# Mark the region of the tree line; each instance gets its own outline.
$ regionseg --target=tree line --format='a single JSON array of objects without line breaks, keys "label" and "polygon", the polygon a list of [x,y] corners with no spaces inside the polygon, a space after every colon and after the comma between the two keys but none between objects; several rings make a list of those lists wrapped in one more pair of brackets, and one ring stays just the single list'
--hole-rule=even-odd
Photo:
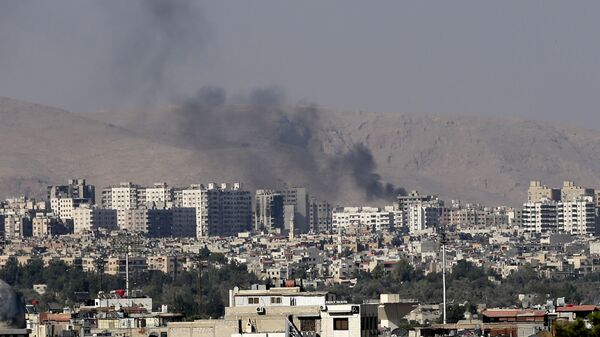
[{"label": "tree line", "polygon": [[[523,266],[504,279],[493,270],[477,266],[463,259],[447,271],[448,322],[453,323],[463,318],[465,312],[476,313],[476,309],[479,304],[484,304],[488,307],[513,307],[521,304],[518,300],[518,294],[534,295],[531,304],[545,304],[547,300],[553,300],[563,296],[567,303],[583,303],[594,304],[599,302],[600,298],[597,288],[600,281],[600,273],[594,273],[575,279],[551,279],[543,277],[532,267],[528,265]],[[406,260],[401,260],[389,271],[385,271],[382,265],[378,265],[372,272],[354,271],[357,282],[356,286],[342,285],[321,288],[335,292],[347,300],[359,303],[366,299],[375,299],[382,293],[398,293],[403,298],[417,299],[421,303],[442,303],[442,274],[437,272],[426,273],[421,269],[415,268]]]},{"label": "tree line", "polygon": [[[206,261],[206,267],[193,271],[178,271],[174,277],[159,271],[132,272],[130,276],[130,289],[141,289],[144,294],[152,298],[154,305],[167,304],[171,310],[185,314],[186,319],[217,318],[223,316],[225,307],[228,302],[228,291],[234,287],[249,288],[251,284],[258,283],[256,276],[248,272],[246,266],[236,263],[227,263],[222,254],[209,254],[200,257]],[[35,299],[43,311],[51,304],[63,306],[71,306],[81,303],[83,294],[88,293],[91,300],[101,291],[107,291],[125,288],[125,280],[123,276],[110,275],[92,272],[84,272],[80,267],[70,266],[61,261],[51,261],[46,267],[40,259],[33,259],[23,266],[11,259],[0,271],[0,278],[9,284],[20,294],[24,304],[32,303]],[[33,284],[47,284],[46,293],[41,296],[33,290]]]},{"label": "tree line", "polygon": [[[462,318],[466,311],[475,313],[478,304],[484,304],[488,307],[511,307],[519,304],[517,298],[519,294],[529,294],[535,296],[531,304],[542,304],[549,300],[564,296],[568,303],[598,303],[600,297],[596,289],[600,279],[600,273],[595,273],[576,279],[563,280],[542,278],[531,266],[524,266],[504,280],[492,270],[483,268],[466,261],[459,261],[447,274],[448,321],[454,322]],[[234,287],[247,288],[261,280],[248,271],[245,265],[227,262],[223,255],[201,250],[199,258],[206,267],[192,271],[181,270],[174,276],[157,271],[133,272],[130,277],[131,289],[142,289],[145,295],[153,298],[155,304],[166,304],[173,310],[185,314],[188,319],[221,317],[228,302],[228,291]],[[0,271],[0,277],[22,294],[24,304],[36,299],[42,306],[52,303],[66,306],[75,305],[81,301],[81,295],[87,293],[93,299],[98,292],[125,288],[124,277],[92,272],[84,272],[80,267],[70,266],[61,261],[52,261],[46,267],[40,259],[32,259],[24,266],[11,259]],[[340,298],[360,304],[363,300],[378,298],[381,293],[398,293],[403,298],[413,298],[423,303],[440,303],[442,299],[442,278],[440,273],[425,273],[422,269],[414,268],[407,260],[401,260],[386,272],[380,264],[372,272],[356,271],[354,276],[359,280],[355,286],[342,285],[324,286],[319,289],[336,293]],[[33,289],[33,284],[47,284],[47,292],[39,296]]]}]

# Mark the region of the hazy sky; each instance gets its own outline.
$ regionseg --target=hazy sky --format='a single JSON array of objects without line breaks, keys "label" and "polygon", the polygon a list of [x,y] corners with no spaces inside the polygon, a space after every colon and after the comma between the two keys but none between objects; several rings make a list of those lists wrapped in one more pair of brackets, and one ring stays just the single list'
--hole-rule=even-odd
[{"label": "hazy sky", "polygon": [[95,110],[167,101],[173,97],[189,95],[206,85],[224,86],[229,92],[242,94],[257,87],[277,86],[283,88],[289,101],[308,100],[326,108],[444,114],[518,115],[530,118],[560,120],[600,128],[599,98],[600,94],[600,2],[596,1],[396,1],[323,0],[305,1],[261,0],[245,1],[106,1],[61,0],[45,1],[5,0],[0,2],[0,95],[24,99],[74,110]]}]

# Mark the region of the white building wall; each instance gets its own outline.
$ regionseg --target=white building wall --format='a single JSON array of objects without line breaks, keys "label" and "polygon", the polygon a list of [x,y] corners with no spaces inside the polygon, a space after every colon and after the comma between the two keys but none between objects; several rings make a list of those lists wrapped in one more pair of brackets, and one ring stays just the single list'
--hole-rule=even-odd
[{"label": "white building wall", "polygon": [[192,207],[196,209],[196,237],[199,238],[203,237],[205,233],[207,224],[207,211],[208,203],[206,189],[199,187],[199,185],[192,185],[191,189],[182,190],[182,207]]},{"label": "white building wall", "polygon": [[51,208],[55,215],[64,220],[73,218],[72,212],[75,207],[73,198],[51,198]]},{"label": "white building wall", "polygon": [[137,187],[112,187],[111,190],[112,196],[111,201],[112,199],[112,209],[133,209],[137,208]]},{"label": "white building wall", "polygon": [[81,207],[82,208],[77,208],[72,211],[73,218],[74,232],[76,234],[81,234],[85,232],[91,231],[93,226],[93,209]]},{"label": "white building wall", "polygon": [[373,226],[378,230],[388,228],[393,225],[393,212],[388,210],[383,210],[379,208],[369,207],[344,207],[334,209],[332,216],[332,225],[334,230],[347,227],[354,225]]}]

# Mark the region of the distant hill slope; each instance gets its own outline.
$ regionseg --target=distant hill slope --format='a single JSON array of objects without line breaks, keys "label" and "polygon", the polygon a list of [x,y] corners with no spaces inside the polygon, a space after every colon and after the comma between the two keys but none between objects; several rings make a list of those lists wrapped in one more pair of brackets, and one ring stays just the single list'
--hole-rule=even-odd
[{"label": "distant hill slope", "polygon": [[[356,142],[366,144],[372,152],[383,180],[411,189],[438,194],[444,198],[517,205],[525,199],[528,180],[539,179],[556,186],[568,178],[584,186],[600,187],[600,132],[518,119],[498,119],[478,117],[441,117],[388,113],[357,113],[323,112],[316,135],[323,158]],[[165,110],[137,111],[105,112],[87,115],[81,115],[58,109],[0,97],[0,196],[26,194],[42,196],[48,183],[60,183],[70,177],[87,177],[90,182],[100,187],[122,181],[133,181],[145,184],[160,181],[185,185],[196,182],[250,180],[255,185],[267,186],[284,181],[297,184],[311,184],[312,179],[295,164],[293,150],[263,142],[252,142],[221,148],[200,149],[188,146],[180,138],[185,137],[167,125],[150,127],[146,121],[169,113]],[[338,188],[327,196],[337,203],[355,203],[364,201],[364,193],[353,186],[351,181],[342,179]],[[270,154],[289,153],[290,160],[269,161]],[[250,171],[269,172],[258,179],[249,177]],[[313,190],[326,191],[322,186],[310,186]]]},{"label": "distant hill slope", "polygon": [[600,187],[600,132],[519,119],[501,119],[478,117],[439,117],[398,114],[338,114],[339,128],[344,136],[365,141],[372,150],[380,166],[382,175],[396,179],[406,186],[442,195],[447,198],[459,198],[465,200],[480,200],[485,203],[503,203],[517,205],[524,201],[529,180],[540,179],[547,184],[560,186],[563,180],[573,180],[585,186]]}]

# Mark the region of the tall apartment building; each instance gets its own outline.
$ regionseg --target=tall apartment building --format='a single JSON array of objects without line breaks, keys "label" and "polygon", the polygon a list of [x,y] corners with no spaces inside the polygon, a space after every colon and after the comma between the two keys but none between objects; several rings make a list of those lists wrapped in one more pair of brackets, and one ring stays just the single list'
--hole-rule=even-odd
[{"label": "tall apartment building", "polygon": [[82,199],[86,199],[85,203],[93,205],[95,202],[95,186],[87,184],[85,179],[70,179],[66,185],[56,185],[48,186],[47,191],[47,199],[50,200],[54,198],[58,198],[59,199],[63,198]]},{"label": "tall apartment building", "polygon": [[[302,187],[290,187],[275,191],[283,196],[283,202],[284,206],[293,206],[293,217],[291,214],[283,217],[287,219],[293,218],[295,231],[296,230],[301,233],[305,233],[309,231],[310,227],[310,221],[309,216],[310,210],[309,197],[306,188]],[[290,227],[286,224],[284,224],[285,227]]]},{"label": "tall apartment building", "polygon": [[564,201],[558,203],[557,215],[558,229],[559,232],[568,233],[575,235],[585,235],[594,234],[596,230],[596,219],[595,204],[592,196],[585,195],[574,198],[570,197]]},{"label": "tall apartment building", "polygon": [[189,188],[182,191],[182,207],[192,207],[196,209],[196,237],[217,236],[233,236],[241,232],[250,230],[252,227],[252,204],[251,195],[249,191],[242,190],[240,183],[228,184],[220,184],[210,183],[206,186],[202,185],[193,185]]},{"label": "tall apartment building", "polygon": [[171,208],[174,201],[174,188],[169,187],[167,183],[161,182],[163,183],[156,183],[152,186],[143,188],[144,191],[143,196],[144,196],[143,200],[138,200],[141,202],[148,208],[156,207],[161,208]]},{"label": "tall apartment building", "polygon": [[124,182],[117,185],[104,188],[102,192],[102,207],[108,209],[115,209],[119,210],[124,209],[135,209],[145,204],[145,190],[138,185],[128,182]]},{"label": "tall apartment building", "polygon": [[117,223],[119,229],[141,234],[146,234],[148,230],[147,225],[147,209],[144,207],[140,208],[132,209],[117,209]]},{"label": "tall apartment building", "polygon": [[332,229],[335,231],[341,228],[352,226],[364,226],[372,228],[376,230],[381,230],[388,229],[393,226],[394,218],[394,214],[392,208],[385,208],[383,209],[375,207],[338,207],[333,210],[332,219]]},{"label": "tall apartment building", "polygon": [[67,234],[68,230],[58,219],[50,214],[38,213],[32,219],[32,236],[40,238],[52,236],[57,235]]},{"label": "tall apartment building", "polygon": [[199,184],[194,184],[189,187],[190,188],[179,190],[177,194],[181,196],[176,199],[181,199],[180,204],[183,207],[191,207],[195,209],[196,223],[196,237],[199,238],[205,236],[208,219],[208,194],[205,187]]},{"label": "tall apartment building", "polygon": [[71,221],[73,216],[72,215],[73,210],[83,204],[92,205],[95,203],[95,187],[92,185],[87,185],[85,179],[70,179],[66,185],[56,185],[48,186],[47,191],[48,200],[50,203],[50,207],[56,216],[63,221]]},{"label": "tall apartment building", "polygon": [[540,201],[535,202],[531,201],[524,204],[521,217],[521,223],[522,229],[526,232],[542,233],[553,232],[558,232],[558,224],[557,220],[558,214],[558,203],[553,200],[543,199]]},{"label": "tall apartment building", "polygon": [[58,218],[64,221],[73,219],[73,211],[78,208],[84,205],[89,205],[89,199],[63,198],[51,198],[50,203],[51,209]]},{"label": "tall apartment building", "polygon": [[163,209],[173,207],[175,200],[175,189],[168,186],[166,182],[156,183],[149,187],[145,187],[129,182],[124,182],[117,185],[104,188],[102,194],[102,207],[114,209],[134,209],[140,207],[154,208],[154,207]]},{"label": "tall apartment building", "polygon": [[129,210],[116,210],[119,227],[121,229],[155,238],[168,237],[196,237],[196,208],[186,208],[176,207],[167,209],[165,208],[150,208],[140,207],[140,208]]},{"label": "tall apartment building", "polygon": [[75,234],[82,234],[88,232],[94,231],[100,228],[113,229],[118,229],[117,214],[117,210],[109,209],[103,209],[87,206],[80,207],[73,210],[73,229]]},{"label": "tall apartment building", "polygon": [[437,196],[427,195],[420,195],[417,191],[413,191],[405,196],[399,196],[394,207],[396,218],[395,222],[396,226],[400,226],[408,229],[412,233],[416,233],[428,229],[432,229],[439,225],[444,206],[443,201],[439,200]]},{"label": "tall apartment building", "polygon": [[171,210],[165,209],[147,209],[147,236],[152,238],[171,237],[172,235],[173,213]]},{"label": "tall apartment building", "polygon": [[325,201],[315,200],[317,199],[311,199],[310,204],[310,230],[316,233],[325,232],[332,230],[332,220],[333,209],[332,205]]},{"label": "tall apartment building", "polygon": [[596,203],[597,205],[596,195],[594,190],[577,186],[571,181],[565,181],[561,189],[552,189],[541,185],[540,181],[531,181],[528,193],[528,202],[523,205],[523,209],[521,215],[521,227],[523,231],[537,233],[566,233],[576,235],[586,235],[595,234],[596,230],[597,212]]},{"label": "tall apartment building", "polygon": [[0,231],[3,235],[1,236],[7,239],[14,239],[26,237],[29,237],[33,235],[32,222],[32,218],[29,214],[25,215],[17,214],[11,212],[0,215],[0,225],[2,225],[2,229]]},{"label": "tall apartment building", "polygon": [[196,209],[192,207],[176,207],[171,209],[172,213],[172,222],[171,235],[174,237],[196,237]]},{"label": "tall apartment building", "polygon": [[255,194],[254,228],[255,231],[264,231],[272,232],[278,229],[283,231],[284,227],[284,209],[283,196],[280,194],[272,190],[258,189]]}]

